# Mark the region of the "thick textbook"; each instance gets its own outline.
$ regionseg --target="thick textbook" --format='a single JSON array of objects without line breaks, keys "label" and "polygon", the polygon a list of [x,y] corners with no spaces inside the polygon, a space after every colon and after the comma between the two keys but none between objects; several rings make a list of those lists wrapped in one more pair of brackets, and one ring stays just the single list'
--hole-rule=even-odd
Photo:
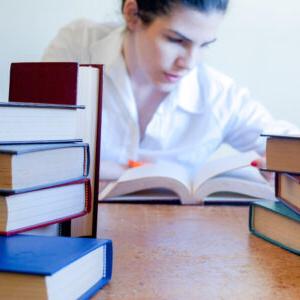
[{"label": "thick textbook", "polygon": [[266,143],[266,169],[271,171],[275,171],[296,173],[300,173],[300,161],[299,157],[300,147],[300,136],[296,135],[269,135],[265,134],[264,136],[267,138]]},{"label": "thick textbook", "polygon": [[175,193],[183,204],[202,204],[207,196],[220,192],[234,193],[251,196],[257,198],[264,197],[270,199],[274,199],[274,190],[259,173],[258,171],[251,167],[246,168],[257,155],[251,152],[225,157],[210,161],[202,166],[193,174],[187,169],[181,165],[169,162],[163,162],[152,164],[146,164],[140,167],[128,169],[118,180],[110,183],[103,188],[99,195],[99,200],[108,200],[114,197],[124,195],[124,200],[128,199],[129,194],[145,190],[162,189],[171,191]]},{"label": "thick textbook", "polygon": [[77,129],[78,112],[85,107],[81,106],[60,105],[50,104],[35,104],[11,102],[0,102],[0,144],[21,143],[57,142],[70,141],[82,141],[82,134]]},{"label": "thick textbook", "polygon": [[249,228],[251,233],[273,244],[296,254],[300,255],[300,215],[296,213],[279,201],[274,202],[268,201],[259,201],[253,203],[250,205],[249,222]]},{"label": "thick textbook", "polygon": [[17,62],[11,64],[10,69],[9,101],[20,102],[42,103],[55,104],[76,105],[77,101],[77,85],[78,70],[79,66],[78,63],[72,62],[56,62],[50,63],[28,62]]},{"label": "thick textbook", "polygon": [[275,176],[275,184],[276,188],[275,189],[276,195],[280,200],[281,201],[288,206],[293,210],[299,214],[300,214],[300,176],[298,175],[286,173],[276,173]]},{"label": "thick textbook", "polygon": [[98,239],[55,237],[32,236],[24,235],[18,235],[10,237],[0,237],[0,299],[51,299],[55,300],[62,299],[88,299],[111,280],[112,272],[112,240]]},{"label": "thick textbook", "polygon": [[74,181],[53,186],[46,186],[42,188],[25,190],[17,192],[12,191],[0,193],[0,234],[5,235],[10,235],[43,226],[61,222],[82,216],[89,212],[91,206],[90,183],[88,179],[81,179],[83,180]]},{"label": "thick textbook", "polygon": [[70,181],[82,178],[88,176],[89,160],[89,149],[88,144],[84,143],[46,143],[42,144],[27,144],[5,145],[0,145],[0,190],[21,190],[46,185],[53,185],[57,183]]}]

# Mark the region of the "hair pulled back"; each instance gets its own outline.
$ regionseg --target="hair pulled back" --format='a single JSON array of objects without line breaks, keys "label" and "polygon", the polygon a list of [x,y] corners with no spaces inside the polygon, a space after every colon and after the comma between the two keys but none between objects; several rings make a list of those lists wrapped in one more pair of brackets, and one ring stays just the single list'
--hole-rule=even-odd
[{"label": "hair pulled back", "polygon": [[[155,18],[155,17],[169,14],[174,7],[179,6],[183,6],[198,10],[202,12],[207,13],[214,11],[219,11],[224,13],[226,12],[229,0],[136,0],[138,8],[138,15],[145,24],[151,23]],[[127,0],[122,0],[122,10],[126,1]]]}]

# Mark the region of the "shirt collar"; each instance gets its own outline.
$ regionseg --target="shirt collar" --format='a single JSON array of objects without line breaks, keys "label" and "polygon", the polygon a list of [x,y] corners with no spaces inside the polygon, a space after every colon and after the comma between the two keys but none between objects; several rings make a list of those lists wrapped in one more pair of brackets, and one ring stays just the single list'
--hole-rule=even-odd
[{"label": "shirt collar", "polygon": [[123,36],[125,29],[125,25],[121,25],[112,30],[108,35],[101,39],[93,43],[90,48],[91,57],[91,61],[98,63],[105,64],[105,72],[109,72],[111,68],[116,62],[119,58],[122,50]]},{"label": "shirt collar", "polygon": [[136,106],[130,81],[122,53],[122,47],[125,29],[125,26],[120,26],[110,32],[106,37],[98,41],[92,45],[91,50],[91,58],[93,62],[103,63],[105,65],[104,70],[105,75],[109,77],[112,81],[113,85],[115,86],[119,96],[117,99],[121,105],[125,105],[126,108],[130,114],[131,117],[137,122],[138,119]]},{"label": "shirt collar", "polygon": [[181,80],[175,90],[173,91],[171,96],[172,100],[173,108],[178,107],[190,113],[198,114],[203,113],[204,109],[204,103],[203,98],[201,92],[200,83],[198,77],[198,69],[197,67],[192,70],[185,76]]}]

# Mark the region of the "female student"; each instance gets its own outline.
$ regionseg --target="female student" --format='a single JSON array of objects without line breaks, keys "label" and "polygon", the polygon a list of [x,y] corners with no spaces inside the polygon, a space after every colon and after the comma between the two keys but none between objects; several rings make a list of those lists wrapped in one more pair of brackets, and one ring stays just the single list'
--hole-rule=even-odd
[{"label": "female student", "polygon": [[232,79],[206,65],[202,60],[203,53],[207,47],[216,41],[218,28],[222,21],[228,5],[228,0],[124,0],[121,6],[126,24],[99,24],[84,20],[76,21],[61,29],[44,54],[44,61],[74,61],[87,64],[93,63],[105,65],[104,80],[102,139],[101,149],[103,177],[109,176],[109,168],[105,162],[113,162],[122,167],[127,166],[128,160],[151,161],[164,159],[171,160],[190,166],[197,166],[204,162],[222,143],[226,143],[240,151],[256,150],[259,155],[264,155],[265,144],[259,137],[261,132],[289,133],[297,129],[285,122],[274,120],[262,105],[252,100],[247,90],[238,87]]}]

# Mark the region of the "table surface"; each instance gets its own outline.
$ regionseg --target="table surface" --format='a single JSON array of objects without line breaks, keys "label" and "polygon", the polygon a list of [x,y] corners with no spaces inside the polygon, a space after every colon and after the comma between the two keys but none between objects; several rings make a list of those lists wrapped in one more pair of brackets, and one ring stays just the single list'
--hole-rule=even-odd
[{"label": "table surface", "polygon": [[99,204],[98,236],[102,238],[112,238],[114,246],[113,280],[92,299],[115,300],[138,300],[217,299],[268,299],[277,300],[300,299],[300,257],[264,241],[250,234],[248,230],[248,207],[236,206],[201,206],[118,204]]}]

